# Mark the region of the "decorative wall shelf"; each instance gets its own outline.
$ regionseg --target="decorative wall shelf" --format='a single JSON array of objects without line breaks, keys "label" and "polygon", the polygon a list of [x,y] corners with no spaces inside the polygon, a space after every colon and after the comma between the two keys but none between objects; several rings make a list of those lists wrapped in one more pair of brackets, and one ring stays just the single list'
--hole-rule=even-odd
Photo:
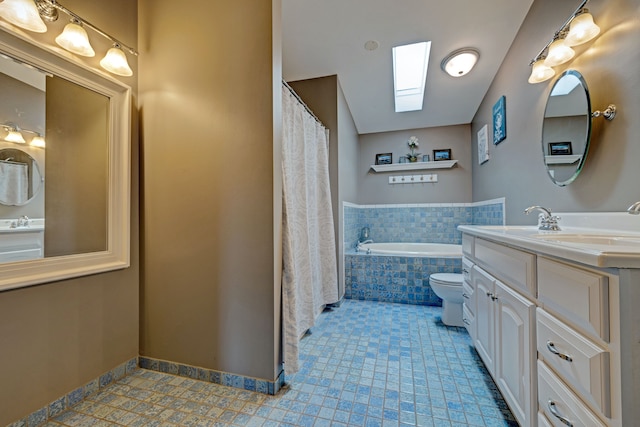
[{"label": "decorative wall shelf", "polygon": [[443,160],[441,161],[407,163],[392,164],[376,165],[369,166],[376,172],[387,172],[407,170],[415,170],[438,169],[445,169],[452,168],[459,160]]},{"label": "decorative wall shelf", "polygon": [[554,164],[573,164],[580,161],[582,159],[582,155],[554,155],[552,156],[545,156],[545,162],[547,165]]}]

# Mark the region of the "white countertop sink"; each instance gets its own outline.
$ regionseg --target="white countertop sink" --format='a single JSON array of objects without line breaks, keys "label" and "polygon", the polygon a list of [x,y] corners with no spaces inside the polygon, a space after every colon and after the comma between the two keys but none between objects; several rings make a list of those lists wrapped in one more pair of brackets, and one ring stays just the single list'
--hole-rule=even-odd
[{"label": "white countertop sink", "polygon": [[541,254],[554,256],[596,267],[640,268],[640,217],[622,213],[559,213],[561,231],[549,231],[539,230],[537,226],[459,226],[459,230],[469,234]]}]

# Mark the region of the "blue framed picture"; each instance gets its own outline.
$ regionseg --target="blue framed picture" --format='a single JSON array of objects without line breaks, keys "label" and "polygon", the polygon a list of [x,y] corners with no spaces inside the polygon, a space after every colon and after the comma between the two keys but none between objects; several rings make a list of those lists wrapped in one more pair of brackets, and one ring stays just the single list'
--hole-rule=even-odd
[{"label": "blue framed picture", "polygon": [[506,99],[503,95],[494,105],[492,110],[493,114],[493,144],[496,145],[505,139],[506,139]]}]

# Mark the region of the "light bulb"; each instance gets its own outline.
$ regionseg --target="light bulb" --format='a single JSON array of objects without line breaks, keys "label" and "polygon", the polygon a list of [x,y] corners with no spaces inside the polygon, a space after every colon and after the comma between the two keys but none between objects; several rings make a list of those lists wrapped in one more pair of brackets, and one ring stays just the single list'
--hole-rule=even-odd
[{"label": "light bulb", "polygon": [[556,66],[565,63],[574,57],[575,51],[565,44],[564,39],[557,39],[549,45],[548,52],[546,59],[544,60],[544,64],[550,67]]},{"label": "light bulb", "polygon": [[26,142],[22,134],[16,129],[8,129],[8,133],[7,136],[5,136],[4,140],[8,142],[18,143],[22,144],[26,143]]},{"label": "light bulb", "polygon": [[533,84],[542,82],[549,79],[555,75],[555,71],[548,66],[544,64],[544,59],[538,59],[533,65],[531,74],[528,80],[529,83]]},{"label": "light bulb", "polygon": [[112,73],[122,76],[132,76],[133,72],[129,66],[125,53],[121,50],[118,44],[114,44],[113,48],[110,48],[104,58],[100,61],[100,65],[106,70]]},{"label": "light bulb", "polygon": [[24,29],[34,32],[43,33],[47,31],[47,27],[39,15],[36,5],[32,0],[4,0],[0,5],[0,16],[9,22]]},{"label": "light bulb", "polygon": [[96,55],[90,43],[86,32],[79,21],[74,19],[71,23],[67,24],[61,34],[57,36],[55,40],[57,44],[69,51],[76,54],[88,57],[92,57]]},{"label": "light bulb", "polygon": [[576,16],[571,22],[569,32],[564,42],[569,46],[576,46],[584,43],[592,39],[598,35],[601,29],[594,23],[592,15],[591,15],[586,8],[584,12]]},{"label": "light bulb", "polygon": [[45,148],[46,144],[45,139],[40,135],[36,135],[30,142],[30,146],[41,148]]}]

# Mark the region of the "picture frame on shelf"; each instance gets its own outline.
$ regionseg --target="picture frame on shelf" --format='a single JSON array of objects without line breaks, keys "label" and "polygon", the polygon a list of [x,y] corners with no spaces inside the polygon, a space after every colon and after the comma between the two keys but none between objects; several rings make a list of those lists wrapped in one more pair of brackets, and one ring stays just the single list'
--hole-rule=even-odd
[{"label": "picture frame on shelf", "polygon": [[493,144],[496,145],[502,141],[506,139],[507,134],[506,119],[506,98],[503,94],[499,99],[494,105],[492,109],[493,127]]},{"label": "picture frame on shelf", "polygon": [[422,162],[430,162],[430,155],[428,154],[424,154],[422,157]]},{"label": "picture frame on shelf", "polygon": [[486,163],[489,159],[488,130],[487,124],[485,124],[477,133],[478,160],[479,165]]},{"label": "picture frame on shelf", "polygon": [[434,149],[433,152],[433,159],[434,161],[438,161],[451,160],[452,158],[451,149]]},{"label": "picture frame on shelf", "polygon": [[409,162],[407,157],[405,156],[400,156],[399,159],[399,163],[402,164],[407,163]]},{"label": "picture frame on shelf", "polygon": [[572,155],[572,146],[571,142],[549,142],[548,145],[548,155]]},{"label": "picture frame on shelf", "polygon": [[375,165],[381,165],[392,164],[392,153],[379,153],[381,154],[376,154],[375,163]]}]

